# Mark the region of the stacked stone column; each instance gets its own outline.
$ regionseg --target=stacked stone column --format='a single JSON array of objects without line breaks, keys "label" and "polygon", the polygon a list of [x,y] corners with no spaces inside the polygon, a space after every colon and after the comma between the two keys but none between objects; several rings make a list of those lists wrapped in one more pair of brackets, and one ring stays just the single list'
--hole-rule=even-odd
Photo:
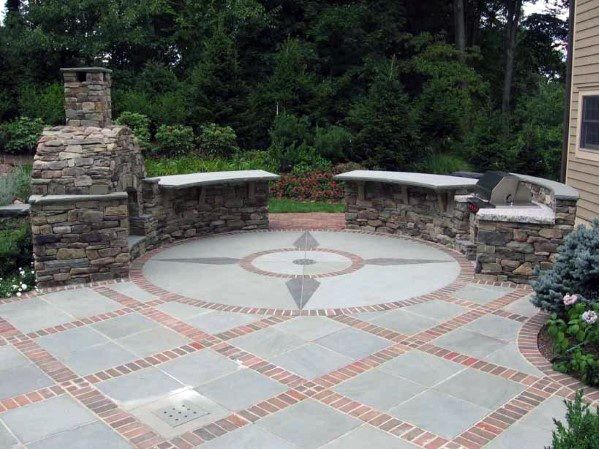
[{"label": "stacked stone column", "polygon": [[35,267],[38,285],[42,287],[48,286],[92,282],[128,276],[130,258],[127,240],[129,229],[127,194],[123,192],[104,195],[68,195],[36,196],[30,197],[31,209],[32,233]]}]

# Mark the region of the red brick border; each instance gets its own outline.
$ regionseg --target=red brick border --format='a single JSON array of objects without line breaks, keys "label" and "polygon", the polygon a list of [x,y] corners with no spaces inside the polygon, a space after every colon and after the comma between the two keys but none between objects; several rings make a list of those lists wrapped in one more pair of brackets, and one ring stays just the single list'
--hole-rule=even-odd
[{"label": "red brick border", "polygon": [[241,259],[239,265],[246,270],[256,274],[278,278],[296,278],[300,277],[313,278],[321,278],[332,277],[351,273],[358,270],[364,266],[364,260],[359,256],[352,253],[334,249],[324,248],[319,247],[310,251],[331,253],[343,256],[351,261],[351,265],[345,269],[332,272],[314,275],[297,275],[273,272],[260,269],[253,264],[254,260],[259,257],[269,254],[273,254],[281,252],[302,251],[295,248],[284,248],[253,253]]}]

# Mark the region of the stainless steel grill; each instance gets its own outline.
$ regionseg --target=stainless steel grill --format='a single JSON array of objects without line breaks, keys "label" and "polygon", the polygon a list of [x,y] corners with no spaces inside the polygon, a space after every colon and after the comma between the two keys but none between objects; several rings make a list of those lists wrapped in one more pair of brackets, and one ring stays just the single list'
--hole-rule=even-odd
[{"label": "stainless steel grill", "polygon": [[507,172],[491,171],[486,173],[477,181],[477,197],[474,202],[478,207],[513,206],[530,205],[532,202],[532,195],[530,189],[521,181],[515,176]]}]

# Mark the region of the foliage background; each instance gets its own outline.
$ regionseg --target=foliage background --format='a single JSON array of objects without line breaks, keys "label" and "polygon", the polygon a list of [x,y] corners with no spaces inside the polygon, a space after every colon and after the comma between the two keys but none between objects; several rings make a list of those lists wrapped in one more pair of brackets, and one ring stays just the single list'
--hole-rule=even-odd
[{"label": "foliage background", "polygon": [[23,116],[52,125],[63,122],[59,67],[100,64],[114,70],[113,97],[114,117],[126,112],[147,116],[149,139],[155,143],[158,129],[170,131],[171,137],[158,133],[171,154],[189,150],[190,140],[186,126],[193,128],[194,146],[200,154],[230,156],[240,151],[267,150],[280,170],[328,169],[333,164],[354,161],[369,168],[446,172],[458,169],[506,169],[555,178],[558,172],[562,130],[564,58],[558,43],[566,38],[566,23],[553,12],[528,15],[519,25],[511,105],[506,111],[501,109],[506,9],[513,0],[465,0],[467,49],[463,52],[455,49],[452,1],[435,0],[49,0],[30,2],[11,0],[0,33],[0,121],[9,122]]}]

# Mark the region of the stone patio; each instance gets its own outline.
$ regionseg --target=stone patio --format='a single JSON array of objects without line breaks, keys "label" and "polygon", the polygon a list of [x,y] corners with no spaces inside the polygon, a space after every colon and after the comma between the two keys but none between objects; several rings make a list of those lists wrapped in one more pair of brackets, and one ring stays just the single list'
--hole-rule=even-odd
[{"label": "stone patio", "polygon": [[[0,301],[0,448],[70,448],[241,449],[466,448],[541,449],[551,441],[552,418],[564,419],[563,397],[571,397],[578,384],[556,372],[539,356],[534,339],[542,320],[528,301],[529,287],[481,283],[473,278],[472,265],[458,253],[441,246],[411,239],[361,232],[297,231],[235,233],[191,240],[148,253],[133,263],[130,280],[59,290]],[[587,400],[598,401],[597,391],[587,391]]]}]

